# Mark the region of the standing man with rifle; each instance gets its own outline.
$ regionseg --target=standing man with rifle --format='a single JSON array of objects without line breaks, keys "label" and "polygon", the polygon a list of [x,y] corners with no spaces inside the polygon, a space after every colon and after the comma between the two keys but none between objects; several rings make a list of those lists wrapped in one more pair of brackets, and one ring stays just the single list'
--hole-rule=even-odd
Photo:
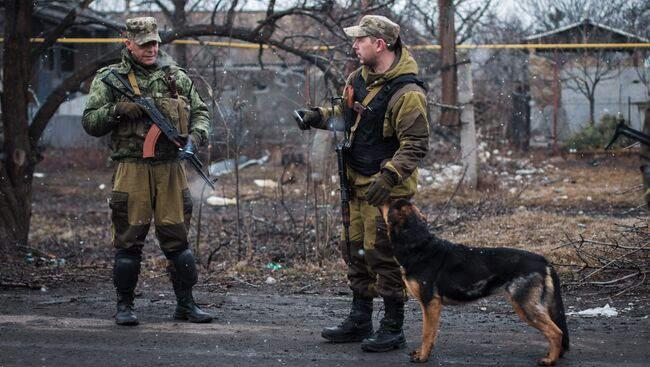
[{"label": "standing man with rifle", "polygon": [[111,133],[112,153],[111,158],[118,162],[109,203],[111,210],[113,245],[116,249],[113,271],[113,280],[117,295],[116,323],[120,325],[137,325],[139,321],[134,311],[134,293],[138,279],[144,243],[153,215],[156,235],[168,262],[168,269],[177,301],[173,318],[198,323],[210,322],[213,317],[196,306],[191,290],[198,278],[195,260],[189,248],[187,239],[192,209],[192,201],[181,159],[188,159],[198,171],[201,165],[195,155],[198,146],[207,141],[211,129],[209,112],[189,77],[168,55],[159,49],[160,39],[155,18],[149,17],[127,19],[125,47],[122,52],[122,62],[99,70],[91,86],[90,94],[82,118],[82,125],[88,134],[99,137]]},{"label": "standing man with rifle", "polygon": [[[301,109],[294,112],[299,128],[341,129],[335,120],[345,119],[345,130],[349,132],[349,145],[344,145],[343,155],[350,192],[349,199],[350,221],[348,234],[344,209],[342,240],[342,253],[348,266],[347,278],[353,293],[352,307],[349,315],[339,326],[324,328],[322,337],[332,342],[361,342],[362,350],[381,352],[403,347],[406,343],[403,331],[404,305],[406,294],[399,266],[394,258],[384,222],[378,207],[397,198],[410,198],[415,194],[417,186],[417,167],[428,151],[429,131],[425,90],[422,82],[417,79],[418,66],[406,47],[402,45],[399,35],[400,27],[386,17],[368,14],[362,18],[359,25],[343,29],[347,35],[354,38],[353,48],[362,66],[348,77],[340,105],[332,108]],[[383,298],[385,311],[378,330],[373,333],[372,317],[373,299],[376,295]],[[342,192],[342,199],[348,196]]]}]

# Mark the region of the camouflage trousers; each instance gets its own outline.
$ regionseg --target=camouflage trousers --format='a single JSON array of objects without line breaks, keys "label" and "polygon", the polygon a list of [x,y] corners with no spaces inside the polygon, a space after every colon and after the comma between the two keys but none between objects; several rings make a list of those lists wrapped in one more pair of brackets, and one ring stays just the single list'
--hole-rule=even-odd
[{"label": "camouflage trousers", "polygon": [[350,252],[352,259],[348,261],[348,253],[344,238],[344,228],[342,232],[341,249],[345,262],[349,264],[347,275],[350,288],[365,297],[373,297],[380,296],[385,299],[392,299],[407,300],[406,291],[403,282],[399,265],[394,257],[387,233],[386,225],[378,208],[370,205],[362,198],[352,195],[350,203]]},{"label": "camouflage trousers", "polygon": [[180,162],[169,162],[156,164],[128,162],[120,162],[114,175],[113,182],[113,187],[109,204],[111,210],[113,246],[118,249],[141,250],[144,245],[144,241],[149,229],[152,217],[154,218],[156,236],[164,253],[168,253],[186,249],[188,245],[187,237],[192,213],[192,201],[186,178],[185,172]]}]

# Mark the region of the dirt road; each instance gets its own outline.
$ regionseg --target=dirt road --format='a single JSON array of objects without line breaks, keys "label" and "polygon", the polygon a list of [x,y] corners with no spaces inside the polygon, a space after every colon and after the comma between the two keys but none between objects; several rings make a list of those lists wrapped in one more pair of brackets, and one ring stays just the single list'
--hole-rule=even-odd
[{"label": "dirt road", "polygon": [[[319,294],[279,294],[266,290],[237,287],[224,294],[198,292],[196,299],[218,318],[208,326],[171,321],[174,302],[170,289],[162,285],[143,288],[141,296],[136,299],[136,307],[142,323],[136,327],[120,327],[113,324],[114,298],[109,282],[94,285],[44,290],[0,289],[0,366],[288,366],[385,366],[408,365],[408,351],[418,346],[420,330],[420,307],[413,301],[408,302],[405,330],[408,342],[407,349],[379,354],[361,352],[359,344],[328,344],[320,336],[320,328],[333,324],[347,313],[348,297]],[[441,330],[436,347],[428,366],[533,366],[546,349],[546,342],[538,332],[521,322],[502,298],[494,297],[486,301],[463,306],[447,307],[443,312]],[[641,299],[638,304],[629,301],[615,306],[621,311],[618,316],[609,318],[589,318],[569,316],[571,351],[559,362],[558,366],[648,366],[650,362],[650,311]],[[565,303],[570,310],[585,306],[575,296],[565,294]],[[376,310],[382,306],[375,301]]]}]

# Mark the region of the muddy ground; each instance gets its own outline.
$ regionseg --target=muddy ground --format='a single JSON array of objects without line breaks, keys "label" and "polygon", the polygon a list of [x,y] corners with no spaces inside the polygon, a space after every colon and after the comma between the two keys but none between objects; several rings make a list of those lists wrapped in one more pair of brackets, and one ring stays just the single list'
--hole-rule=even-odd
[{"label": "muddy ground", "polygon": [[[195,296],[200,304],[217,317],[209,326],[172,321],[174,299],[164,272],[164,260],[151,233],[147,242],[136,306],[142,324],[137,327],[118,327],[113,323],[114,297],[110,276],[111,254],[107,200],[113,166],[105,161],[106,152],[100,151],[48,151],[38,170],[42,177],[35,178],[31,244],[2,259],[0,282],[0,366],[113,366],[186,365],[237,366],[270,365],[309,366],[407,365],[409,351],[418,345],[421,324],[418,304],[408,301],[405,326],[408,348],[383,354],[363,353],[357,344],[327,344],[320,336],[320,329],[337,323],[347,313],[350,294],[344,279],[344,267],[336,252],[337,206],[331,185],[323,188],[318,204],[304,194],[306,189],[304,167],[267,165],[242,171],[240,225],[237,229],[236,208],[201,207],[201,229],[195,224],[191,237],[201,273]],[[647,366],[650,359],[650,287],[645,277],[648,271],[648,212],[641,205],[638,184],[640,179],[634,156],[550,157],[543,155],[484,161],[485,171],[479,190],[456,189],[453,183],[443,187],[423,186],[417,203],[427,211],[432,228],[447,239],[477,246],[506,246],[523,248],[544,254],[553,262],[561,275],[567,313],[608,305],[618,310],[618,316],[589,318],[572,314],[568,318],[572,348],[558,366]],[[546,351],[546,342],[539,332],[520,321],[503,298],[494,297],[472,304],[444,308],[438,341],[428,365],[463,366],[531,366]],[[235,196],[232,176],[220,177],[219,196]],[[285,183],[281,189],[257,188],[252,179],[269,179]],[[200,184],[193,184],[193,193],[200,198]],[[525,174],[518,165],[536,169]],[[382,311],[373,317],[377,326]],[[382,310],[378,299],[374,308]]]},{"label": "muddy ground", "polygon": [[[173,321],[170,316],[174,305],[169,287],[151,284],[135,302],[142,323],[136,327],[119,327],[110,319],[114,308],[113,291],[107,282],[51,289],[45,292],[24,290],[3,291],[0,301],[1,366],[277,366],[391,366],[408,364],[408,351],[418,346],[420,329],[419,306],[411,300],[407,305],[405,332],[408,342],[408,348],[380,354],[362,352],[358,344],[328,344],[320,336],[320,329],[334,324],[345,315],[349,297],[317,293],[311,294],[278,292],[271,288],[260,290],[238,285],[225,293],[198,292],[197,300],[218,318],[212,324],[192,324]],[[435,366],[533,366],[548,345],[540,333],[520,321],[503,299],[493,298],[487,301],[444,309],[437,345],[428,364]],[[607,318],[568,317],[572,348],[558,366],[647,366],[650,355],[650,322],[646,313],[622,312],[619,316]],[[567,295],[566,303],[569,308],[582,303],[573,295]],[[614,306],[624,310],[628,305],[615,302]],[[381,308],[377,300],[374,307]]]}]

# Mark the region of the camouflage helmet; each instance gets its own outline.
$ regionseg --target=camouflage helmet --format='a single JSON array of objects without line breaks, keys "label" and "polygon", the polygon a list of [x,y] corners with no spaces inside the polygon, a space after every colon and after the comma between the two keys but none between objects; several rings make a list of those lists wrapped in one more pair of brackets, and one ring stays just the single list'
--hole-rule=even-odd
[{"label": "camouflage helmet", "polygon": [[156,19],[152,17],[137,17],[137,18],[126,19],[126,37],[134,42],[138,45],[142,45],[148,42],[154,41],[161,42],[161,40],[158,33]]},{"label": "camouflage helmet", "polygon": [[371,36],[383,39],[388,46],[394,45],[399,36],[400,26],[384,16],[374,15],[366,15],[360,20],[359,25],[350,27],[344,28],[344,32],[351,37],[360,37]]}]

